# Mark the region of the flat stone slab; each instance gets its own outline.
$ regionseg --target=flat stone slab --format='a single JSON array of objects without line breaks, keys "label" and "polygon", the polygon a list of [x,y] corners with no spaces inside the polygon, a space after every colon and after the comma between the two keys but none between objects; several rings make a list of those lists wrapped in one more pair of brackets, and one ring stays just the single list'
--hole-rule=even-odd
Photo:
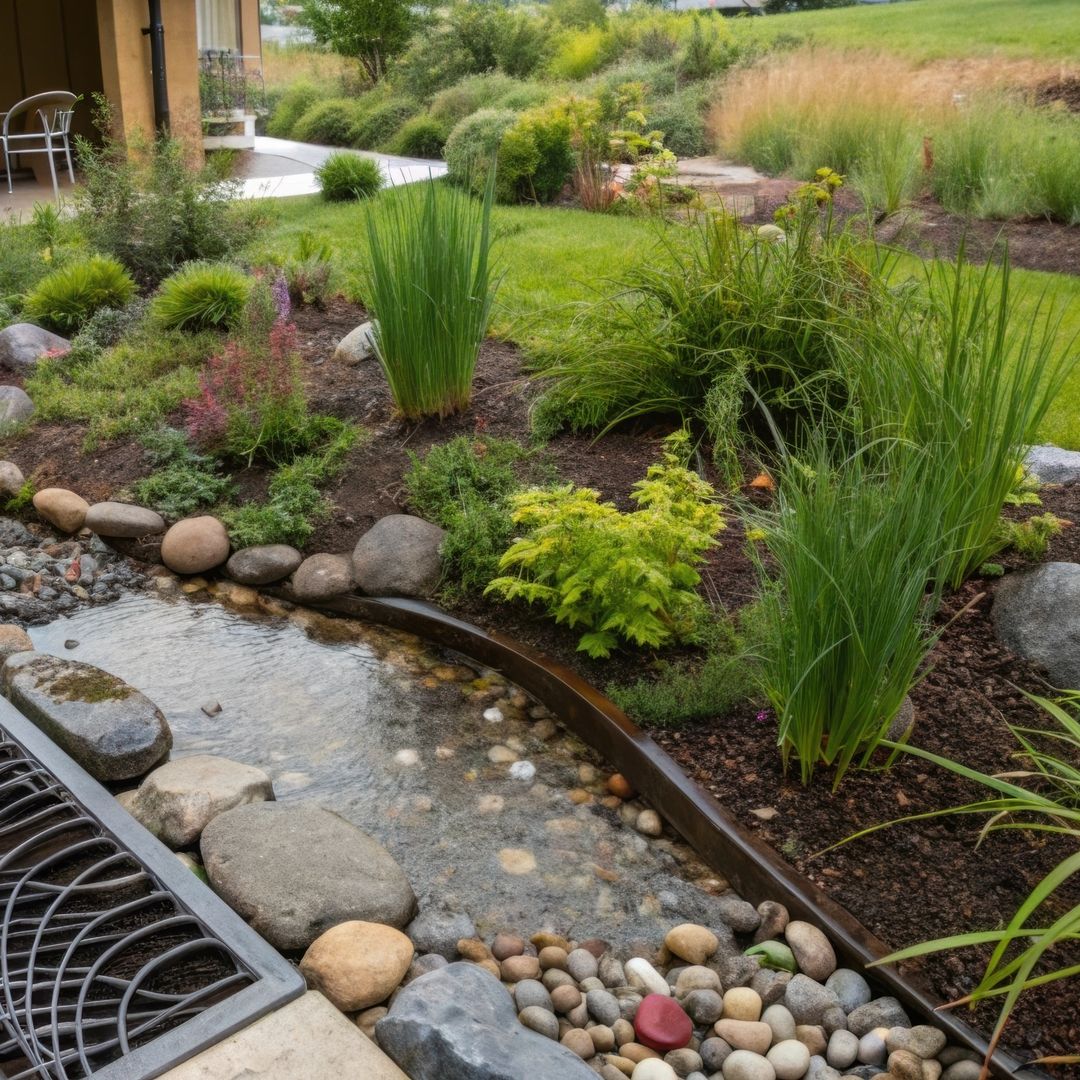
[{"label": "flat stone slab", "polygon": [[313,804],[265,802],[241,806],[216,816],[204,829],[201,839],[202,860],[213,889],[263,937],[281,951],[301,951],[332,926],[351,920],[382,923],[402,929],[414,915],[417,899],[403,871],[386,848],[342,817]]},{"label": "flat stone slab", "polygon": [[595,1080],[597,1074],[569,1049],[519,1024],[513,998],[499,980],[474,964],[455,963],[421,976],[399,990],[387,1016],[378,1021],[375,1031],[377,1044],[414,1080]]},{"label": "flat stone slab", "polygon": [[167,720],[153,702],[126,682],[92,665],[33,652],[18,652],[8,658],[1,673],[6,694],[13,704],[82,767],[99,781],[116,781],[140,777],[169,754],[173,739]]},{"label": "flat stone slab", "polygon": [[162,1080],[280,1080],[410,1080],[352,1021],[336,1010],[319,992],[309,991],[298,999],[223,1040],[204,1052],[163,1074]]},{"label": "flat stone slab", "polygon": [[171,848],[180,849],[192,846],[213,818],[237,806],[274,799],[272,784],[268,775],[261,769],[216,755],[199,754],[170,761],[156,769],[146,777],[134,796],[129,811],[141,824]]}]

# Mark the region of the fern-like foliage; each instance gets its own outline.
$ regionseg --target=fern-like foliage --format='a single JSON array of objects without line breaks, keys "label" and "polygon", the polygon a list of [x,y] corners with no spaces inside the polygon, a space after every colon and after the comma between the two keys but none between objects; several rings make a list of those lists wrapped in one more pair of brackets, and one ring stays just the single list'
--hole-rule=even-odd
[{"label": "fern-like foliage", "polygon": [[512,497],[514,523],[525,531],[499,560],[504,575],[492,581],[485,592],[507,599],[542,604],[557,622],[583,631],[578,648],[594,658],[605,658],[622,641],[645,647],[658,647],[690,636],[699,624],[704,604],[695,589],[701,578],[694,568],[725,524],[712,487],[686,466],[690,450],[689,434],[682,430],[666,439],[662,461],[649,467],[646,478],[635,485],[631,496],[640,508],[627,514],[601,499],[597,491],[568,485],[546,490],[533,488]]}]

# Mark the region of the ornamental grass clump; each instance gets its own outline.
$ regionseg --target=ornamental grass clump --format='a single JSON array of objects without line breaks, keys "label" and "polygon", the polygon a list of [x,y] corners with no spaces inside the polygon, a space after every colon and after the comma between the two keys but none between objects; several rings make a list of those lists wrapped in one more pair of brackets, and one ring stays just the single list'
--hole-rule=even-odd
[{"label": "ornamental grass clump", "polygon": [[636,484],[631,496],[640,509],[624,514],[593,490],[566,485],[548,490],[531,489],[512,497],[513,521],[524,533],[499,560],[503,575],[493,580],[486,591],[504,599],[540,603],[557,622],[583,631],[577,648],[594,658],[605,658],[622,642],[654,648],[692,637],[700,627],[705,605],[696,590],[700,577],[695,569],[724,523],[712,487],[686,466],[692,446],[687,431],[678,431],[665,441],[662,461],[649,467],[646,479]]},{"label": "ornamental grass clump", "polygon": [[[1056,701],[1025,693],[1054,722],[1045,728],[1006,724],[1022,747],[1016,755],[1020,768],[993,777],[931,752],[910,746],[896,748],[989,789],[987,798],[955,807],[906,817],[872,827],[842,841],[846,843],[892,825],[950,815],[984,815],[987,819],[977,838],[980,845],[993,833],[1008,830],[1066,838],[1071,849],[1035,886],[1005,925],[921,943],[883,957],[872,966],[898,963],[939,952],[965,948],[994,946],[981,979],[973,991],[942,1008],[951,1008],[996,999],[1002,1002],[983,1064],[981,1080],[989,1076],[989,1064],[1019,997],[1027,990],[1059,980],[1080,976],[1080,965],[1061,955],[1059,946],[1080,940],[1080,902],[1068,906],[1072,883],[1080,878],[1080,723],[1077,719],[1080,692],[1074,691]],[[1035,1061],[1030,1064],[1080,1064],[1080,1053]]]},{"label": "ornamental grass clump", "polygon": [[227,329],[237,325],[244,311],[251,291],[252,279],[237,267],[228,264],[196,261],[188,263],[164,281],[151,306],[151,314],[162,327],[188,330]]},{"label": "ornamental grass clump", "polygon": [[99,310],[105,308],[122,309],[135,294],[135,283],[125,268],[116,260],[107,256],[94,255],[69,262],[40,280],[24,301],[23,318],[39,322],[62,332],[71,333],[78,330]]},{"label": "ornamental grass clump", "polygon": [[910,443],[873,445],[838,458],[833,441],[822,432],[801,457],[785,456],[777,472],[777,496],[772,508],[752,513],[749,532],[763,547],[755,556],[763,593],[764,642],[760,681],[779,722],[778,740],[785,768],[796,758],[803,783],[809,782],[818,766],[834,767],[836,786],[856,760],[865,766],[888,731],[935,640],[930,624],[935,597],[925,588],[941,555],[943,542],[935,493],[928,479],[932,458]]},{"label": "ornamental grass clump", "polygon": [[370,259],[364,282],[364,296],[375,322],[374,349],[399,410],[407,420],[428,416],[445,417],[468,408],[479,349],[486,334],[498,281],[492,275],[490,260],[492,237],[490,221],[496,177],[490,172],[482,199],[476,200],[464,190],[429,181],[396,191],[367,216]]}]

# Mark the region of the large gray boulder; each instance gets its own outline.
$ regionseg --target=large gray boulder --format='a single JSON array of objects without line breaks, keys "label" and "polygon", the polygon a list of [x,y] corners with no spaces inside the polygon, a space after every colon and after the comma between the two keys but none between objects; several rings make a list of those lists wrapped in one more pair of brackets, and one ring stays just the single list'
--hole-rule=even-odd
[{"label": "large gray boulder", "polygon": [[17,425],[29,419],[35,411],[35,407],[30,397],[19,387],[5,385],[0,387],[0,433],[6,432]]},{"label": "large gray boulder", "polygon": [[284,579],[294,572],[301,564],[303,557],[297,549],[288,545],[277,544],[252,546],[238,550],[229,559],[226,565],[226,574],[238,583],[251,586],[267,585]]},{"label": "large gray boulder", "polygon": [[346,555],[319,553],[309,557],[301,563],[292,576],[292,587],[295,598],[303,602],[321,602],[353,591],[353,570],[350,558]]},{"label": "large gray boulder", "polygon": [[378,1044],[412,1080],[595,1080],[596,1074],[578,1056],[560,1044],[519,1024],[513,999],[499,980],[472,963],[454,963],[418,977],[398,992],[387,1015],[376,1023],[375,1034]]},{"label": "large gray boulder", "polygon": [[27,323],[17,323],[0,330],[0,366],[21,374],[29,373],[46,352],[58,353],[70,351],[71,345],[70,341],[33,324]]},{"label": "large gray boulder", "polygon": [[168,755],[172,742],[172,733],[162,713],[147,697],[121,679],[91,665],[34,652],[17,652],[6,660],[2,673],[5,692],[13,704],[91,775],[101,781],[121,781],[141,776]]},{"label": "large gray boulder", "polygon": [[312,804],[266,802],[237,807],[215,817],[201,833],[201,858],[213,889],[275,947],[284,951],[303,950],[333,925],[352,920],[383,923],[400,929],[410,922],[416,907],[416,898],[402,869],[383,846],[340,816]]},{"label": "large gray boulder", "polygon": [[213,818],[237,806],[275,799],[271,779],[261,769],[216,755],[195,755],[166,762],[145,778],[135,794],[129,808],[133,816],[151,832],[170,847],[180,849],[192,846]]},{"label": "large gray boulder", "polygon": [[1075,482],[1080,479],[1080,452],[1067,450],[1051,445],[1039,445],[1031,448],[1025,460],[1025,467],[1043,483],[1056,483],[1063,484]]},{"label": "large gray boulder", "polygon": [[164,533],[166,527],[164,519],[153,510],[135,505],[111,501],[94,504],[85,513],[84,525],[100,536],[118,538],[136,538]]},{"label": "large gray boulder", "polygon": [[420,518],[409,515],[389,515],[376,522],[358,542],[352,556],[354,579],[359,589],[369,596],[391,596],[424,597],[431,595],[437,586],[441,575],[440,550],[445,534],[441,528]]},{"label": "large gray boulder", "polygon": [[997,586],[994,599],[993,616],[996,632],[1006,646],[1021,656],[1042,666],[1056,686],[1063,688],[1080,688],[1080,563],[1050,562],[1031,569],[1007,575]]}]

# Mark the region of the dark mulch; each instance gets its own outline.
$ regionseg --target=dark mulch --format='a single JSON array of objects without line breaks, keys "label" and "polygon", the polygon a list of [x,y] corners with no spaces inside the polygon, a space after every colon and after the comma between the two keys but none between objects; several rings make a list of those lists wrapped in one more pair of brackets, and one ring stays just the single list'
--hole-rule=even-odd
[{"label": "dark mulch", "polygon": [[[852,774],[834,796],[825,775],[807,790],[781,772],[772,726],[757,719],[758,705],[751,704],[733,714],[677,732],[654,733],[691,775],[716,794],[747,828],[755,830],[892,946],[1002,923],[1061,852],[1063,845],[1020,833],[997,835],[975,850],[977,822],[957,819],[900,826],[816,858],[812,854],[857,829],[909,813],[952,805],[978,796],[977,789],[925,764],[903,759],[888,773]],[[404,424],[395,419],[388,391],[374,361],[350,367],[330,361],[336,342],[364,317],[357,306],[335,299],[326,311],[300,310],[297,317],[312,408],[362,422],[373,438],[355,450],[331,495],[338,505],[332,520],[319,531],[309,550],[348,551],[377,517],[407,509],[402,480],[410,456],[463,432],[526,438],[530,392],[517,349],[489,340],[481,352],[471,410],[441,423]],[[934,654],[934,668],[914,693],[918,713],[917,744],[990,772],[1009,768],[1015,746],[1003,722],[1036,715],[1013,687],[1046,690],[1038,672],[997,645],[990,622],[991,599],[993,582],[975,581],[945,606],[944,619],[975,601],[946,631]],[[148,470],[138,446],[120,442],[83,455],[81,424],[41,424],[6,450],[38,482],[72,487],[93,500],[113,495]],[[563,479],[594,487],[626,509],[630,488],[656,458],[668,428],[643,426],[597,439],[564,435],[553,440],[544,451]],[[567,664],[598,686],[633,680],[648,672],[652,658],[624,652],[603,663],[590,661],[575,650],[576,638],[525,607],[472,600],[452,608],[457,615],[521,640]],[[1080,1046],[1076,988],[1064,983],[1035,992],[1021,1005],[1008,1040],[1023,1053],[1064,1053]],[[703,568],[703,589],[711,601],[733,610],[752,599],[755,573],[745,554],[742,530],[733,522]],[[923,966],[924,976],[943,999],[952,999],[973,985],[980,970],[978,956],[957,954]],[[1048,493],[1045,506],[1064,517],[1080,521],[1080,491],[1065,489]],[[1080,526],[1055,539],[1050,557],[1080,562]],[[256,496],[265,488],[266,472],[253,469],[238,478],[244,495]],[[766,824],[751,811],[766,807],[778,809],[778,817]],[[984,1009],[977,1018],[985,1031],[993,1017]]]}]

